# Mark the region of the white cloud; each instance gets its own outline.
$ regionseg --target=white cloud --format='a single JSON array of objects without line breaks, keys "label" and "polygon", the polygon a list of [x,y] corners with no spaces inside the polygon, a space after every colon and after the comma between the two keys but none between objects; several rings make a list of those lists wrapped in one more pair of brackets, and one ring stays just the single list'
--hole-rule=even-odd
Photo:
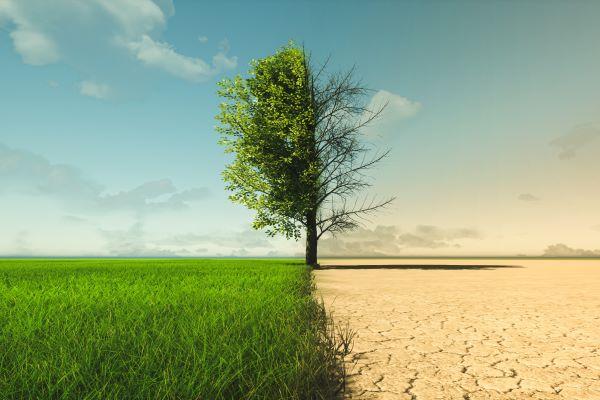
[{"label": "white cloud", "polygon": [[60,59],[59,55],[58,48],[55,42],[43,33],[23,27],[19,27],[10,33],[16,51],[21,55],[24,63],[32,65],[39,66],[55,63]]},{"label": "white cloud", "polygon": [[0,0],[0,26],[7,21],[12,23],[10,35],[15,49],[21,56],[24,63],[38,66],[50,64],[58,61],[60,57],[58,47],[48,31],[44,26],[38,26],[29,16],[24,1],[6,0]]},{"label": "white cloud", "polygon": [[247,229],[239,231],[228,230],[226,231],[217,231],[209,233],[191,233],[177,234],[160,238],[156,238],[147,242],[152,245],[164,249],[168,249],[179,255],[189,254],[204,255],[208,254],[219,256],[264,256],[265,254],[274,255],[287,255],[294,254],[292,250],[283,250],[288,245],[292,244],[295,250],[297,243],[286,242],[284,247],[283,242],[274,238],[270,238],[265,232],[252,229]]},{"label": "white cloud", "polygon": [[178,190],[170,179],[163,179],[146,182],[130,190],[121,191],[116,193],[106,193],[103,185],[85,177],[81,171],[73,166],[62,164],[54,164],[43,157],[29,152],[13,149],[0,144],[0,181],[2,181],[1,191],[36,196],[50,196],[61,200],[68,205],[75,205],[86,210],[96,212],[104,212],[122,210],[143,213],[165,210],[181,210],[189,208],[189,202],[205,199],[209,194],[206,188],[190,188],[182,191]]},{"label": "white cloud", "polygon": [[75,224],[84,224],[90,222],[85,218],[84,218],[74,215],[64,215],[61,219],[62,222],[65,222]]},{"label": "white cloud", "polygon": [[220,71],[221,70],[234,69],[237,65],[237,57],[228,57],[227,55],[230,49],[229,41],[227,39],[223,39],[219,45],[219,51],[213,58],[213,64],[216,70]]},{"label": "white cloud", "polygon": [[380,115],[365,129],[365,133],[371,135],[383,135],[389,133],[393,133],[397,128],[400,121],[413,117],[421,110],[421,103],[417,102],[396,94],[383,90],[379,90],[371,99],[367,107],[367,111],[363,114],[362,119],[365,120],[373,116],[373,114],[383,109]]},{"label": "white cloud", "polygon": [[228,57],[225,52],[220,52],[213,56],[213,63],[214,69],[213,74],[221,71],[226,70],[234,69],[237,65],[237,57]]},{"label": "white cloud", "polygon": [[387,104],[384,113],[390,114],[391,117],[400,119],[412,117],[421,109],[421,105],[419,102],[413,101],[401,96],[384,90],[379,90],[372,98],[368,108],[372,110],[376,110]]},{"label": "white cloud", "polygon": [[208,41],[208,37],[206,36],[199,36],[198,39],[199,42],[202,43],[207,43]]},{"label": "white cloud", "polygon": [[546,248],[542,256],[551,257],[600,257],[600,250],[590,250],[573,248],[561,243],[551,245]]},{"label": "white cloud", "polygon": [[120,257],[173,257],[178,255],[175,252],[155,246],[149,246],[144,238],[146,234],[143,228],[143,224],[138,221],[126,229],[122,229],[110,230],[100,229],[99,232],[104,238],[106,242],[106,249],[109,255]]},{"label": "white cloud", "polygon": [[27,18],[27,13],[22,10],[22,3],[12,0],[2,0],[0,3],[0,27],[7,22],[12,23],[10,34],[15,49],[21,56],[24,63],[37,66],[50,64],[58,61],[59,57],[58,47],[54,41],[50,38],[49,34],[38,27]]},{"label": "white cloud", "polygon": [[107,84],[103,84],[92,81],[81,81],[79,87],[80,93],[83,95],[100,99],[107,99],[111,97],[113,91]]},{"label": "white cloud", "polygon": [[143,35],[139,41],[131,41],[125,43],[129,50],[142,62],[148,66],[162,69],[178,77],[193,81],[197,81],[205,78],[211,74],[211,68],[205,61],[184,56],[178,53],[167,43],[155,41],[147,35]]},{"label": "white cloud", "polygon": [[234,232],[232,231],[218,233],[204,234],[197,234],[191,233],[175,235],[161,240],[160,243],[165,245],[186,246],[197,246],[201,245],[203,248],[207,246],[215,246],[226,249],[232,250],[240,247],[253,249],[257,248],[261,248],[265,249],[274,247],[265,232],[249,229],[241,231]]},{"label": "white cloud", "polygon": [[149,201],[150,201],[166,194],[171,194],[177,192],[177,190],[173,183],[169,178],[144,183],[131,190],[121,191],[115,194],[110,194],[104,195],[99,198],[102,207],[109,208],[137,208],[141,206],[149,205]]},{"label": "white cloud", "polygon": [[158,180],[146,182],[130,190],[123,191],[113,194],[104,194],[99,196],[96,200],[97,205],[102,209],[111,210],[126,209],[138,211],[181,210],[190,208],[189,203],[206,199],[209,195],[208,188],[198,187],[179,191],[170,179],[161,179]]},{"label": "white cloud", "polygon": [[518,196],[518,199],[525,202],[535,202],[540,201],[540,198],[536,196],[529,193],[523,193]]},{"label": "white cloud", "polygon": [[447,229],[429,225],[418,225],[413,233],[405,233],[398,236],[401,243],[408,247],[430,248],[451,247],[461,246],[454,242],[459,239],[480,239],[481,235],[477,230],[470,228],[457,228]]},{"label": "white cloud", "polygon": [[43,157],[29,152],[10,148],[0,144],[0,177],[2,181],[2,190],[35,195],[53,195],[72,199],[82,197],[96,196],[103,189],[100,185],[84,177],[82,172],[73,166],[51,163]]},{"label": "white cloud", "polygon": [[209,195],[209,189],[202,187],[196,187],[198,188],[193,188],[182,191],[171,196],[170,200],[174,202],[197,201],[206,199]]},{"label": "white cloud", "polygon": [[[45,65],[65,59],[77,69],[79,63],[85,66],[85,70],[92,70],[96,76],[101,75],[105,64],[99,61],[96,69],[92,63],[95,58],[102,59],[117,57],[119,48],[125,48],[129,54],[144,65],[162,70],[174,76],[194,82],[201,82],[226,69],[234,68],[237,64],[237,58],[227,56],[227,48],[222,48],[212,57],[212,63],[206,62],[202,58],[188,56],[177,52],[173,46],[159,39],[167,24],[167,19],[173,15],[175,11],[172,0],[90,0],[79,2],[68,0],[41,1],[37,0],[0,0],[0,25],[4,20],[16,51],[20,54],[24,62],[33,65]],[[82,90],[83,94],[105,99],[106,91],[101,86]],[[94,48],[94,55],[81,60],[81,48]]]},{"label": "white cloud", "polygon": [[402,254],[407,250],[422,249],[430,249],[460,247],[459,241],[466,239],[481,239],[482,235],[477,230],[469,228],[461,228],[447,229],[429,225],[419,225],[412,231],[404,232],[395,226],[380,226],[371,229],[363,228],[334,237],[327,238],[320,240],[320,254],[324,256],[396,256]]},{"label": "white cloud", "polygon": [[233,69],[237,64],[237,57],[227,57],[225,50],[220,50],[213,58],[213,66],[210,65],[200,58],[196,58],[185,56],[175,51],[173,47],[165,42],[160,42],[153,40],[149,35],[142,35],[140,40],[127,41],[123,43],[135,56],[139,60],[147,66],[161,69],[177,77],[194,82],[201,82],[215,75],[225,69]]},{"label": "white cloud", "polygon": [[[155,2],[148,0],[96,0],[97,4],[101,8],[115,20],[122,29],[121,34],[130,37],[134,37],[149,33],[162,28],[166,25],[166,20],[171,14],[166,14],[165,11],[170,12],[174,12],[172,1],[166,2],[169,10],[160,8]],[[91,0],[92,4],[95,1]]]},{"label": "white cloud", "polygon": [[570,159],[575,157],[579,151],[587,147],[594,142],[600,142],[600,126],[596,124],[585,124],[576,127],[562,136],[550,142],[550,145],[558,148],[559,152],[558,157],[561,159]]},{"label": "white cloud", "polygon": [[321,239],[319,243],[319,256],[373,256],[398,255],[401,251],[401,247],[397,239],[400,230],[394,226],[378,226],[372,229],[359,228],[351,232],[332,237]]}]

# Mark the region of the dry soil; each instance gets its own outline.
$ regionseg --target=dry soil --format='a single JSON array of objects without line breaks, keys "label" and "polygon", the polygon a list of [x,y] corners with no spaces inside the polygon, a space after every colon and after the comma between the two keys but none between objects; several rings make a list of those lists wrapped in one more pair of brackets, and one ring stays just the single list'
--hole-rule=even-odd
[{"label": "dry soil", "polygon": [[573,400],[600,399],[600,260],[419,260],[320,260],[332,268],[315,271],[319,293],[339,324],[349,323],[357,332],[353,350],[348,359],[348,397],[358,399],[569,399]]}]

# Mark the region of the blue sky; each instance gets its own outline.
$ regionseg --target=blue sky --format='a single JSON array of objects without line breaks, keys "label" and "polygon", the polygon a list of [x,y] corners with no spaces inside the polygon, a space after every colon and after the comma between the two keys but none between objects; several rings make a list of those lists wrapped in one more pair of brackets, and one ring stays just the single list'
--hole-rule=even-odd
[{"label": "blue sky", "polygon": [[365,133],[365,139],[392,150],[392,156],[376,171],[374,192],[399,197],[395,205],[356,233],[323,241],[322,254],[355,255],[413,255],[542,254],[545,250],[582,253],[600,248],[600,189],[596,183],[600,164],[600,31],[598,2],[409,2],[307,1],[211,2],[155,0],[94,0],[86,1],[0,0],[0,184],[0,255],[270,255],[299,253],[303,244],[265,239],[264,234],[250,231],[251,213],[229,202],[219,176],[227,159],[215,141],[216,81],[246,71],[250,60],[268,55],[289,40],[304,44],[318,62],[331,54],[333,71],[356,66],[363,82],[391,104],[381,121]]}]

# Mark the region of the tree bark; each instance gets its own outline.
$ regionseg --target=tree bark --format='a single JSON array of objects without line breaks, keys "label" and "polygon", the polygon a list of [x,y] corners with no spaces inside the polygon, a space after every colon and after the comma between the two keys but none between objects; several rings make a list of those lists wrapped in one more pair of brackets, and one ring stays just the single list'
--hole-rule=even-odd
[{"label": "tree bark", "polygon": [[316,211],[314,212],[308,212],[306,219],[307,223],[306,228],[306,247],[305,260],[306,264],[314,267],[318,266],[317,259],[317,253],[318,239],[317,230]]}]

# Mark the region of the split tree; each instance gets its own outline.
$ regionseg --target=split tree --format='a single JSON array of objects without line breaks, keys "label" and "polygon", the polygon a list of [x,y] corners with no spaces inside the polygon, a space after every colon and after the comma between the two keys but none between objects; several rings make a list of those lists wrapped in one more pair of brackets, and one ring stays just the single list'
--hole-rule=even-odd
[{"label": "split tree", "polygon": [[265,230],[270,235],[282,234],[289,238],[299,239],[304,232],[306,239],[306,264],[316,266],[318,241],[325,234],[335,234],[356,228],[366,217],[391,203],[393,198],[380,201],[368,196],[359,201],[358,195],[371,185],[366,172],[387,156],[389,151],[374,153],[362,137],[361,130],[381,115],[384,106],[375,110],[367,108],[369,91],[356,80],[353,69],[343,73],[327,74],[327,61],[319,68],[313,67],[303,48],[290,43],[268,57],[252,62],[246,78],[239,76],[221,81],[218,93],[223,99],[217,119],[220,123],[217,129],[221,136],[220,142],[234,158],[224,171],[223,176],[232,201],[242,204],[256,212],[252,227]]}]

